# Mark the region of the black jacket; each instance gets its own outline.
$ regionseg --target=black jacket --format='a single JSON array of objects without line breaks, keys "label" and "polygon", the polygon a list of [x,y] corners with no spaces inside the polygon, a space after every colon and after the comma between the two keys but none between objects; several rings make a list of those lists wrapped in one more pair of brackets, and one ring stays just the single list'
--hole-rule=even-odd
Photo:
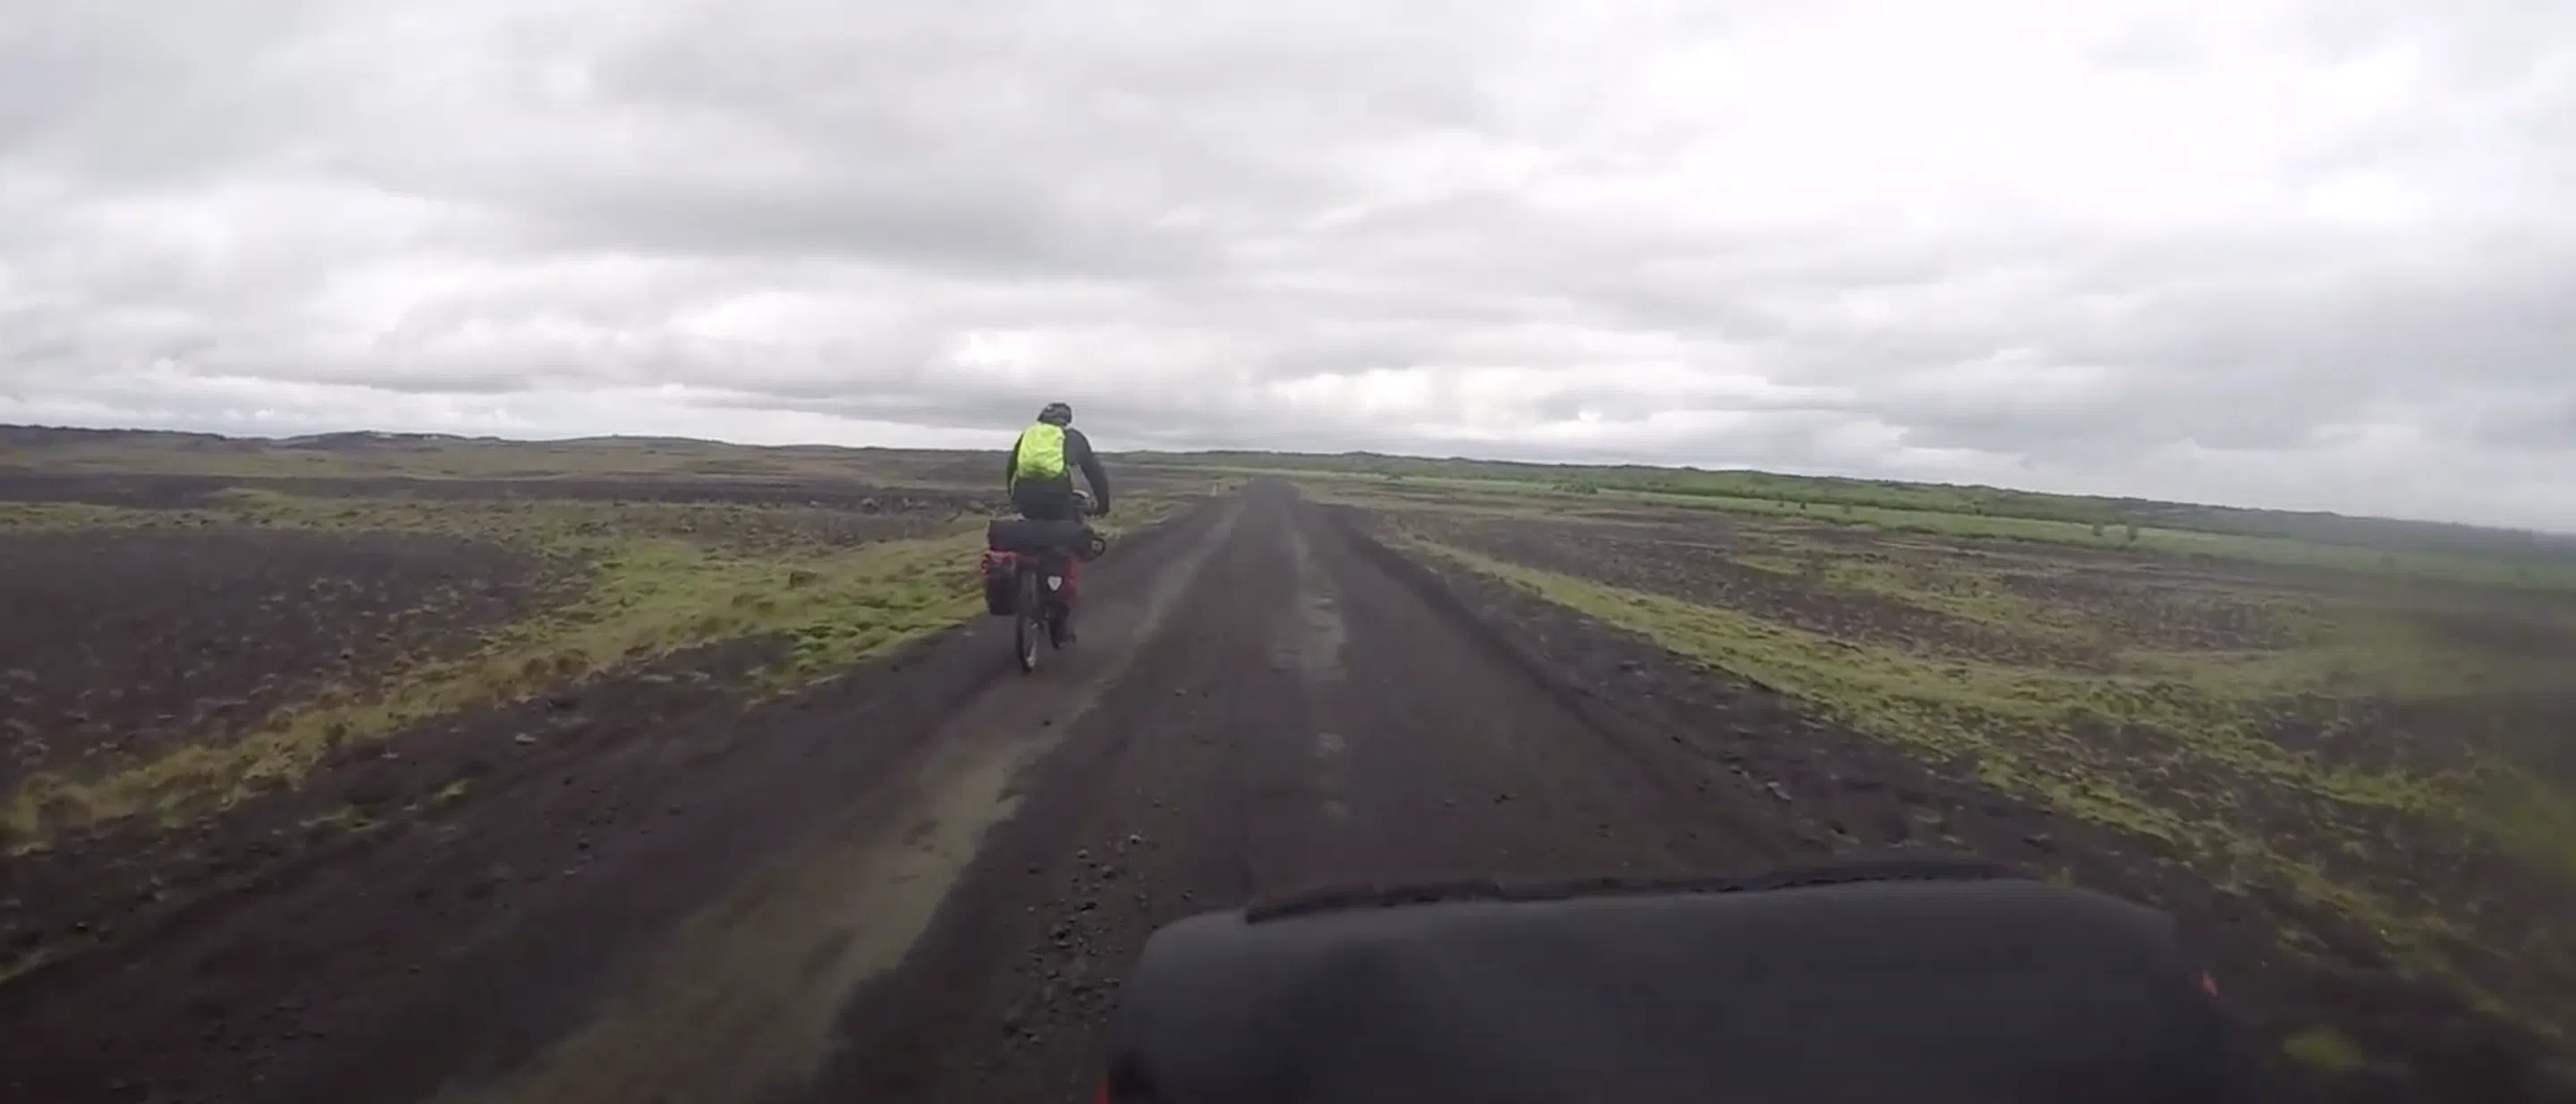
[{"label": "black jacket", "polygon": [[[1078,468],[1087,480],[1099,509],[1107,510],[1111,501],[1110,485],[1102,464],[1082,431],[1068,426],[1064,429],[1066,457],[1069,469]],[[1017,469],[1017,440],[1012,448],[1005,450],[1005,486],[1010,488]],[[1062,496],[1070,498],[1073,486],[1070,470],[1060,483]],[[1056,480],[1022,480],[1023,484],[1043,486],[1060,482]],[[1020,497],[1014,487],[1014,498]]]}]

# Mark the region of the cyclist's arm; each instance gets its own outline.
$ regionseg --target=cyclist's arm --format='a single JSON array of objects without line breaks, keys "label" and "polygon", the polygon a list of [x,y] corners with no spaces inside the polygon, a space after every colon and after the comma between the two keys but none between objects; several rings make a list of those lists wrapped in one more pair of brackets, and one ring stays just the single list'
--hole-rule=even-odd
[{"label": "cyclist's arm", "polygon": [[1096,501],[1096,509],[1104,513],[1110,508],[1111,492],[1104,468],[1084,434],[1079,430],[1068,428],[1067,433],[1067,454],[1081,469],[1089,483]]}]

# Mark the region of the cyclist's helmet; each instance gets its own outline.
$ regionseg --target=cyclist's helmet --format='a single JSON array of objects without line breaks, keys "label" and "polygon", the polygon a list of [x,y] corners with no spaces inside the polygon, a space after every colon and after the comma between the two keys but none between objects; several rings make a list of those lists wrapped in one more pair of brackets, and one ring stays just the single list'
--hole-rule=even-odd
[{"label": "cyclist's helmet", "polygon": [[1039,422],[1060,426],[1070,425],[1073,415],[1068,404],[1061,402],[1050,402],[1041,412],[1038,417]]}]

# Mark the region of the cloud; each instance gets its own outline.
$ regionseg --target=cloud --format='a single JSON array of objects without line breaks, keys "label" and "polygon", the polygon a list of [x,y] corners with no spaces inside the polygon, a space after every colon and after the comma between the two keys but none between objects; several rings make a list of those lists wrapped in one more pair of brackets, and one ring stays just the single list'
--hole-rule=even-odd
[{"label": "cloud", "polygon": [[1738,465],[2576,528],[2576,392],[2576,21],[2576,11],[2523,3],[2276,0],[2219,7],[2176,0],[1757,3],[1185,4],[1163,0],[830,5],[813,0],[463,0],[445,5],[259,0],[36,6],[0,15],[0,419],[289,433],[363,426],[518,434],[687,433],[747,440],[990,444],[1058,396],[1106,446],[1341,448]]}]

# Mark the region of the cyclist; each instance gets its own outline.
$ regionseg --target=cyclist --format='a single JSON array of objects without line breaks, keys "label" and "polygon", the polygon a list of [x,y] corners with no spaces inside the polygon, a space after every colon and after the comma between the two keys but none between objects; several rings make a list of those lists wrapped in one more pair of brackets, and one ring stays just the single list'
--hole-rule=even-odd
[{"label": "cyclist", "polygon": [[[1035,423],[1021,433],[1006,461],[1006,488],[1014,508],[1025,518],[1046,521],[1081,521],[1086,513],[1106,516],[1110,509],[1111,494],[1107,475],[1084,433],[1071,427],[1072,413],[1067,403],[1051,402],[1040,412]],[[1073,641],[1072,612],[1078,593],[1080,557],[1071,557],[1067,563],[1062,599],[1066,610],[1063,639]],[[1073,472],[1077,467],[1090,486],[1091,496],[1084,496],[1074,483]]]}]

